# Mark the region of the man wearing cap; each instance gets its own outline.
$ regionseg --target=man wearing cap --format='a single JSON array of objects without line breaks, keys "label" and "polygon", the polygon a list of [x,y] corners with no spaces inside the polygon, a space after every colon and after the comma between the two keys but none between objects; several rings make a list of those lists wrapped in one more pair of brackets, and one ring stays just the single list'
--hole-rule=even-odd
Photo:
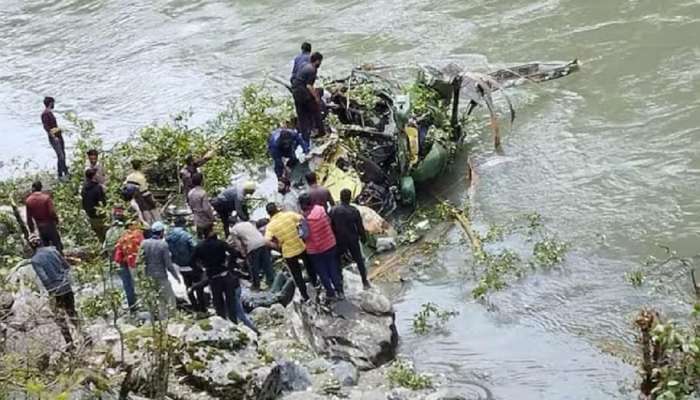
[{"label": "man wearing cap", "polygon": [[249,181],[242,185],[237,185],[226,189],[213,199],[211,200],[211,204],[221,219],[226,237],[230,236],[230,229],[229,227],[231,212],[236,211],[238,219],[245,221],[249,220],[249,216],[246,201],[246,197],[251,195],[255,192],[256,188],[255,182]]},{"label": "man wearing cap", "polygon": [[79,318],[76,311],[75,306],[74,294],[72,290],[69,272],[69,265],[63,257],[54,246],[45,246],[41,239],[35,234],[31,234],[29,238],[30,244],[34,250],[34,254],[31,259],[32,266],[36,274],[51,297],[51,303],[53,310],[56,323],[59,327],[64,338],[70,350],[74,348],[73,341],[68,325],[65,318],[62,313],[66,314],[70,323],[79,331]]},{"label": "man wearing cap", "polygon": [[177,265],[182,276],[187,290],[187,294],[194,311],[202,313],[207,312],[207,305],[203,286],[192,290],[193,285],[202,280],[202,271],[200,267],[192,264],[192,258],[195,246],[193,237],[186,229],[186,219],[182,216],[177,216],[174,221],[175,226],[169,230],[166,239],[169,248],[172,255],[172,261]]},{"label": "man wearing cap", "polygon": [[155,199],[149,189],[149,185],[147,180],[141,169],[142,167],[142,161],[134,158],[131,162],[132,167],[132,171],[126,178],[125,185],[135,188],[134,193],[133,201],[136,205],[139,212],[144,223],[148,225],[152,224],[160,219],[160,212]]},{"label": "man wearing cap", "polygon": [[49,194],[42,192],[42,185],[41,181],[37,181],[32,184],[32,193],[25,199],[27,225],[30,232],[33,232],[35,228],[35,222],[40,237],[44,244],[53,246],[62,254],[63,247],[58,228],[59,219],[56,213],[53,203]]},{"label": "man wearing cap", "polygon": [[168,278],[168,271],[178,282],[182,281],[173,265],[169,248],[167,243],[163,240],[165,228],[165,226],[162,222],[158,221],[151,226],[151,237],[143,241],[141,245],[141,251],[145,267],[145,272],[147,276],[155,281],[159,289],[160,305],[160,318],[164,318],[168,315],[168,311],[175,307],[176,300],[174,292]]},{"label": "man wearing cap", "polygon": [[197,232],[201,237],[205,228],[214,223],[214,210],[210,202],[209,197],[205,190],[202,186],[203,182],[203,177],[201,173],[197,172],[192,175],[192,183],[193,187],[187,194],[187,200],[192,212],[194,223],[197,229]]}]

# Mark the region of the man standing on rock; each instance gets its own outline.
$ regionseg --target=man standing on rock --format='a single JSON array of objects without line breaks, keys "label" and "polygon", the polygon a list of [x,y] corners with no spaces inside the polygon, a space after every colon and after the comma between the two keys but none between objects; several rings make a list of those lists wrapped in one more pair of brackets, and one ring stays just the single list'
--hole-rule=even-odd
[{"label": "man standing on rock", "polygon": [[266,246],[266,242],[264,237],[253,222],[247,221],[241,221],[232,226],[230,238],[234,245],[246,258],[249,267],[252,280],[252,290],[260,290],[260,276],[264,273],[268,288],[272,286],[274,279],[270,249]]},{"label": "man standing on rock", "polygon": [[203,182],[203,177],[201,173],[197,172],[192,175],[192,183],[193,187],[187,194],[187,201],[191,209],[198,236],[203,237],[205,229],[214,223],[214,210],[210,202],[208,195],[202,186]]},{"label": "man standing on rock", "polygon": [[258,334],[257,329],[245,313],[240,298],[241,292],[238,272],[232,264],[227,267],[227,258],[235,258],[237,251],[227,243],[217,238],[212,225],[205,229],[205,239],[197,244],[194,250],[192,264],[200,266],[205,270],[212,296],[212,301],[217,314],[224,319],[229,319],[236,324],[239,320]]},{"label": "man standing on rock", "polygon": [[283,257],[294,279],[296,285],[304,301],[308,301],[309,297],[304,279],[302,273],[300,263],[304,263],[311,282],[315,287],[317,283],[317,275],[307,257],[304,241],[300,238],[299,227],[303,219],[301,215],[288,211],[279,211],[275,203],[269,203],[266,207],[267,212],[270,216],[270,220],[265,229],[265,237],[268,247],[280,249]]},{"label": "man standing on rock", "polygon": [[53,203],[49,194],[42,192],[42,185],[41,181],[35,181],[32,185],[32,192],[25,201],[26,209],[27,226],[30,232],[34,232],[35,222],[40,237],[44,244],[54,246],[62,255],[63,247],[62,242],[58,230],[59,219],[56,213]]},{"label": "man standing on rock", "polygon": [[57,122],[53,112],[55,104],[55,99],[52,97],[45,97],[43,101],[45,108],[41,116],[43,126],[48,136],[49,141],[57,156],[57,169],[59,181],[68,177],[69,172],[66,164],[65,145],[61,129],[57,127]]},{"label": "man standing on rock", "polygon": [[317,72],[321,65],[323,57],[320,53],[314,52],[310,57],[309,62],[302,65],[292,79],[292,90],[298,122],[298,130],[301,134],[306,142],[310,143],[311,132],[314,128],[318,129],[319,135],[325,134],[321,113],[321,98],[319,92],[314,86],[317,76]]},{"label": "man standing on rock", "polygon": [[313,265],[314,269],[319,276],[326,291],[326,301],[333,301],[337,299],[343,300],[345,298],[341,279],[339,275],[340,271],[338,264],[338,258],[336,252],[336,240],[331,225],[330,219],[324,209],[319,205],[312,204],[309,194],[302,194],[299,198],[299,203],[308,225],[308,234],[305,239],[306,245],[306,251]]},{"label": "man standing on rock", "polygon": [[352,195],[350,189],[343,189],[340,194],[340,204],[334,207],[330,212],[330,216],[337,243],[337,249],[342,278],[342,256],[348,252],[357,265],[359,271],[362,279],[364,289],[368,289],[371,287],[367,277],[365,262],[361,249],[360,240],[366,240],[366,233],[364,229],[362,218],[359,211],[350,204]]},{"label": "man standing on rock", "polygon": [[103,186],[98,183],[96,176],[97,170],[92,168],[85,171],[85,181],[81,191],[82,205],[89,219],[91,227],[100,241],[100,243],[104,243],[106,231],[104,214],[97,208],[104,207],[106,203],[106,197]]},{"label": "man standing on rock", "polygon": [[46,246],[36,234],[30,234],[29,241],[35,252],[31,260],[32,266],[40,281],[51,297],[51,303],[56,323],[59,327],[66,342],[69,350],[74,350],[74,345],[70,330],[63,313],[65,313],[69,321],[78,332],[80,329],[79,318],[75,308],[74,294],[72,290],[69,273],[70,266],[54,246]]},{"label": "man standing on rock", "polygon": [[164,224],[159,221],[152,225],[150,230],[152,236],[148,239],[144,240],[141,246],[146,275],[154,281],[155,285],[158,289],[159,301],[159,318],[165,318],[169,315],[169,311],[175,307],[176,303],[176,299],[172,287],[168,278],[168,272],[179,282],[181,281],[179,276],[173,265],[169,248],[167,243],[163,240],[165,228]]}]

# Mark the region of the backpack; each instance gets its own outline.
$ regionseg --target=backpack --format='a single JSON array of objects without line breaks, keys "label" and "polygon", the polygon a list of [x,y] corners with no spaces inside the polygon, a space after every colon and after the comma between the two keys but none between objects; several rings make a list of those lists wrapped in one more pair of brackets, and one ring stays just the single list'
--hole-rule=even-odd
[{"label": "backpack", "polygon": [[298,229],[298,233],[300,238],[305,241],[309,238],[310,230],[308,222],[304,217],[300,222],[297,228]]},{"label": "backpack", "polygon": [[121,196],[122,197],[124,201],[131,201],[139,190],[138,186],[128,183],[127,183],[121,188],[120,192]]}]

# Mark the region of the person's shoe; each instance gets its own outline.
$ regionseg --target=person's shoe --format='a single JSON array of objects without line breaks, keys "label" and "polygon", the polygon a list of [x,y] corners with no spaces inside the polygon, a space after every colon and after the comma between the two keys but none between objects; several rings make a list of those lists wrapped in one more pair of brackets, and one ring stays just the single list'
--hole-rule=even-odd
[{"label": "person's shoe", "polygon": [[332,304],[338,300],[338,297],[336,296],[327,296],[325,299],[325,304],[328,305]]},{"label": "person's shoe", "polygon": [[367,281],[365,282],[363,282],[363,289],[366,290],[370,290],[372,288],[371,284]]},{"label": "person's shoe", "polygon": [[336,296],[338,300],[345,300],[346,297],[345,296],[344,292],[340,291],[338,291]]}]

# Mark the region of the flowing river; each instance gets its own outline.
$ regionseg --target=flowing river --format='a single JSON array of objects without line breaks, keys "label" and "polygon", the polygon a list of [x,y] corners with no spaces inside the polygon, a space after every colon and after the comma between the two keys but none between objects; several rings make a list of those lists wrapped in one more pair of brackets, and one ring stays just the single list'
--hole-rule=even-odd
[{"label": "flowing river", "polygon": [[[18,172],[7,165],[12,158],[30,159],[29,168],[49,168],[54,159],[39,120],[43,95],[57,97],[57,111],[77,111],[81,117],[94,119],[107,141],[125,137],[136,128],[191,108],[194,124],[208,120],[246,84],[271,74],[286,77],[300,43],[306,39],[325,55],[323,73],[341,72],[358,63],[402,64],[451,62],[481,70],[530,61],[581,59],[582,71],[560,80],[508,90],[519,114],[512,129],[505,131],[503,153],[494,154],[487,131],[471,154],[480,178],[469,201],[476,224],[484,227],[524,213],[539,212],[549,230],[573,245],[562,267],[548,272],[536,272],[489,298],[489,306],[471,300],[471,282],[460,273],[468,250],[456,229],[449,232],[430,269],[396,292],[401,354],[413,358],[420,369],[441,373],[476,398],[517,399],[582,399],[635,398],[635,368],[621,360],[634,352],[633,316],[645,304],[676,316],[686,315],[689,286],[685,276],[667,290],[631,287],[623,275],[641,265],[648,255],[662,255],[655,243],[671,244],[683,256],[697,253],[700,224],[700,60],[700,5],[697,1],[597,0],[354,1],[320,0],[281,1],[128,0],[5,0],[0,11],[0,151],[4,177]],[[412,316],[426,300],[460,312],[444,333],[418,337],[411,332]],[[464,156],[442,184],[451,188],[443,194],[458,201],[467,199]]]}]

